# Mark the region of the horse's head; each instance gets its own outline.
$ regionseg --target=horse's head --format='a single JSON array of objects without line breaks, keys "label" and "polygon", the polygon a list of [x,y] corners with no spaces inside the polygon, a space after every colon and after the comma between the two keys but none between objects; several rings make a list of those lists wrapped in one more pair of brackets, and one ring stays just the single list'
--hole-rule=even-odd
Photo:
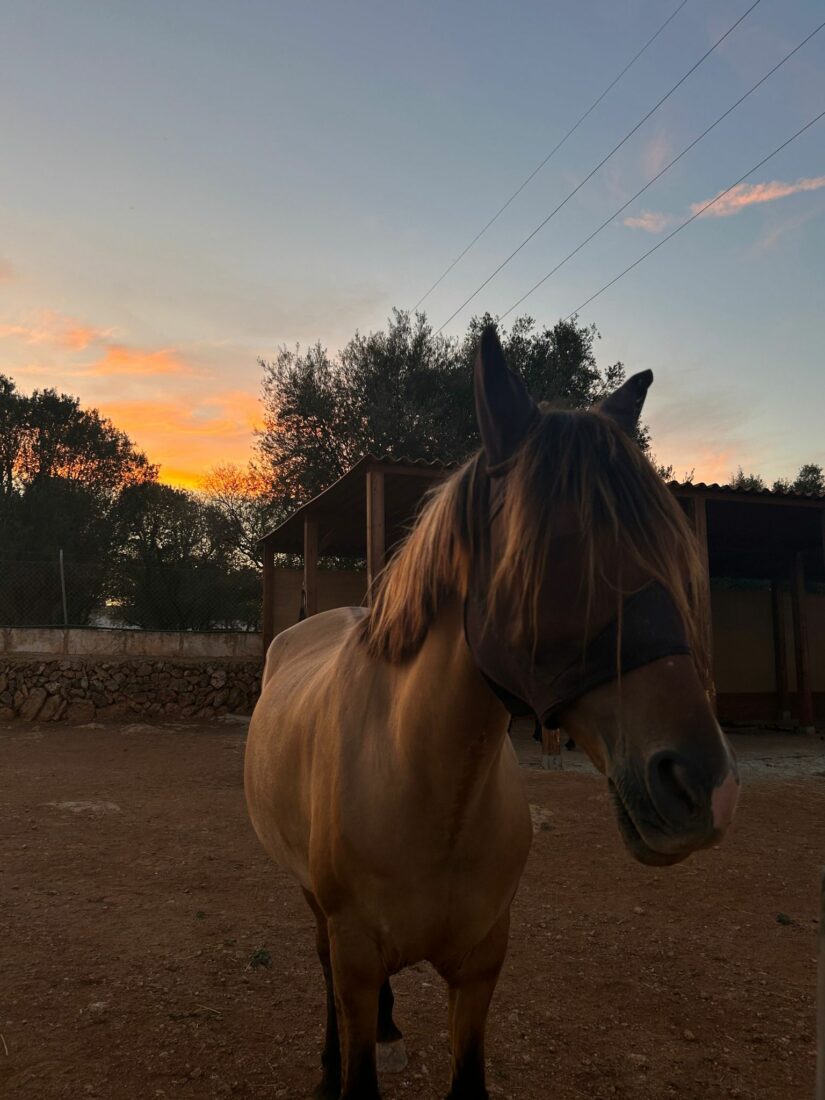
[{"label": "horse's head", "polygon": [[491,685],[514,712],[534,712],[545,726],[564,725],[608,778],[622,835],[634,856],[646,864],[672,864],[719,839],[733,818],[739,785],[733,755],[714,716],[707,694],[706,624],[703,620],[705,578],[697,545],[681,508],[633,439],[652,373],[637,374],[590,411],[549,411],[534,404],[519,377],[508,369],[494,329],[484,332],[475,370],[476,407],[483,446],[472,503],[483,520],[474,524],[465,612],[466,635],[477,664]]}]

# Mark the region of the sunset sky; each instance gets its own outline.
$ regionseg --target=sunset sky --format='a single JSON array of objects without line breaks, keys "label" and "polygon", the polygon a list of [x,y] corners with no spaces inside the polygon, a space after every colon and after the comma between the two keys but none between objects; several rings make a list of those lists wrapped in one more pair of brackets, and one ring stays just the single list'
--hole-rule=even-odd
[{"label": "sunset sky", "polygon": [[[312,2],[177,0],[8,0],[0,42],[0,368],[24,391],[53,385],[97,406],[161,464],[163,480],[193,487],[214,463],[248,459],[258,410],[259,359],[297,342],[339,347],[356,331],[382,327],[393,306],[410,308],[673,10],[680,0],[558,0],[554,2]],[[705,480],[725,480],[738,465],[773,479],[810,460],[825,464],[825,118],[580,313],[600,329],[599,360],[656,373],[646,412],[658,459]],[[472,312],[502,313],[824,19],[822,0],[762,0],[728,39],[444,330],[461,335]],[[519,308],[547,324],[568,313],[825,108],[825,29]],[[753,1],[689,0],[668,27],[424,304],[438,328]]]}]

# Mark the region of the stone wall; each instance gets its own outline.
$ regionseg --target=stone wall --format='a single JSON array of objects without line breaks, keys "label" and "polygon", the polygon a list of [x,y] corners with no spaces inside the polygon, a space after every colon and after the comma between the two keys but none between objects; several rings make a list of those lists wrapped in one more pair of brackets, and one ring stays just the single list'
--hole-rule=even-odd
[{"label": "stone wall", "polygon": [[72,720],[89,721],[97,718],[152,717],[211,718],[227,713],[250,713],[259,694],[263,659],[243,660],[125,659],[103,660],[95,656],[17,658],[0,656],[0,720],[19,718],[30,721]]},{"label": "stone wall", "polygon": [[0,627],[0,655],[17,656],[67,656],[94,655],[101,659],[125,657],[200,658],[231,658],[256,659],[262,652],[261,634],[252,632],[232,632],[158,631],[112,628]]}]

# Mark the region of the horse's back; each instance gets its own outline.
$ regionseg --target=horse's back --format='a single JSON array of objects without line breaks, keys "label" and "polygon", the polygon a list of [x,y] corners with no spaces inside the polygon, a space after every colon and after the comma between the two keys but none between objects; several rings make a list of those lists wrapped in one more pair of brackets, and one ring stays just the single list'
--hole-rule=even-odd
[{"label": "horse's back", "polygon": [[334,672],[366,611],[360,608],[339,608],[312,616],[279,634],[271,643],[265,661],[262,692],[251,719],[245,754],[245,788],[250,817],[260,840],[271,856],[298,877],[309,889],[309,838],[317,754],[326,748],[319,733],[334,716],[329,712],[335,703],[330,697],[333,685],[341,680]]},{"label": "horse's back", "polygon": [[341,607],[314,615],[279,633],[273,640],[266,654],[262,685],[262,697],[271,678],[280,671],[295,665],[305,675],[311,675],[319,663],[323,663],[335,655],[351,632],[364,618],[367,610],[357,607]]}]

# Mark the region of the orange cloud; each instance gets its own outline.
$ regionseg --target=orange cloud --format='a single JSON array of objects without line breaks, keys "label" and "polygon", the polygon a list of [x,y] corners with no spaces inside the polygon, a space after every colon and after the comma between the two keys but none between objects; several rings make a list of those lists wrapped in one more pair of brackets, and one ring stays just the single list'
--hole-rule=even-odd
[{"label": "orange cloud", "polygon": [[[805,178],[793,182],[773,181],[763,183],[738,185],[703,212],[703,216],[724,217],[731,216],[752,205],[768,203],[799,193],[813,191],[825,187],[825,176]],[[673,215],[662,212],[644,211],[640,216],[624,218],[623,224],[631,228],[637,228],[652,233],[659,233],[678,219]],[[707,200],[691,204],[690,209],[691,214],[695,215],[706,206]]]},{"label": "orange cloud", "polygon": [[[825,176],[811,178],[804,178],[792,183],[779,181],[751,184],[744,183],[737,186],[707,210],[705,216],[724,217],[732,215],[751,205],[771,202],[798,193],[812,191],[825,187]],[[704,202],[691,204],[691,213],[695,214],[704,206]]]},{"label": "orange cloud", "polygon": [[[70,317],[51,311],[43,310],[36,315],[34,320],[23,323],[0,323],[0,337],[17,339],[28,345],[49,344],[75,351],[83,350],[94,343],[100,342],[111,335],[111,330],[98,329]],[[0,279],[2,279],[2,268],[0,264]]]},{"label": "orange cloud", "polygon": [[0,283],[10,281],[15,277],[15,272],[10,262],[2,257],[0,257]]},{"label": "orange cloud", "polygon": [[188,488],[198,488],[208,471],[218,462],[234,462],[245,464],[250,456],[253,429],[260,421],[260,404],[254,395],[243,391],[225,391],[207,396],[198,403],[183,398],[158,401],[146,400],[111,401],[102,403],[101,411],[130,436],[138,446],[145,450],[151,461],[161,463],[160,479],[167,483]]},{"label": "orange cloud", "polygon": [[624,218],[623,224],[631,228],[638,228],[650,233],[660,233],[675,220],[673,216],[665,213],[648,211],[643,211],[639,216]]},{"label": "orange cloud", "polygon": [[156,351],[148,351],[116,344],[105,345],[103,354],[100,359],[86,368],[82,373],[93,376],[108,376],[125,374],[147,376],[191,373],[191,368],[180,359],[169,348]]},{"label": "orange cloud", "polygon": [[219,407],[237,423],[243,423],[253,430],[262,427],[261,407],[259,398],[245,391],[227,391],[204,400],[205,405]]}]

